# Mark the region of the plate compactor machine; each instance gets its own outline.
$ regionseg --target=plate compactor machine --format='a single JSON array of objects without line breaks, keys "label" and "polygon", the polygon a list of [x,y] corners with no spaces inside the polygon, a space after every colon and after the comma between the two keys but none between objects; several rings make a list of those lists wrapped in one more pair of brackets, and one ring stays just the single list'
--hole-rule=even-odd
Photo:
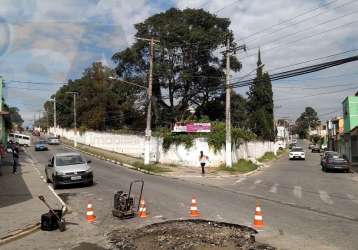
[{"label": "plate compactor machine", "polygon": [[[135,180],[130,183],[130,185],[128,193],[125,192],[121,190],[114,194],[114,207],[112,211],[113,216],[117,217],[121,219],[127,219],[135,217],[138,213],[140,205],[140,201],[142,200],[142,194],[144,185],[144,181],[142,180]],[[135,196],[131,193],[133,193],[133,185],[138,185],[139,189],[139,193]],[[139,197],[137,202],[135,197]],[[137,206],[135,205],[138,204]]]}]

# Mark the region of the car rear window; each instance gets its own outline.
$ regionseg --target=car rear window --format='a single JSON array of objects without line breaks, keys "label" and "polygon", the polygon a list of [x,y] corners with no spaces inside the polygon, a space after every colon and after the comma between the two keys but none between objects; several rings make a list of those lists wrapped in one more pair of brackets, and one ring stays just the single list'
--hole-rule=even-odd
[{"label": "car rear window", "polygon": [[70,165],[81,164],[85,163],[81,155],[68,155],[66,156],[57,156],[56,159],[56,166],[65,166]]},{"label": "car rear window", "polygon": [[303,149],[301,148],[293,148],[292,151],[295,152],[303,152]]}]

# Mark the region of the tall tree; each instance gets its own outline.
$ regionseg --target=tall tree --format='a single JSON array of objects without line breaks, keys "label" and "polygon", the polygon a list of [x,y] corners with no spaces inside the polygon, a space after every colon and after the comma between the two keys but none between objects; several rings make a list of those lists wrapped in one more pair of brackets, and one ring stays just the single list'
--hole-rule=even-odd
[{"label": "tall tree", "polygon": [[274,120],[273,111],[273,97],[272,86],[269,74],[267,72],[263,73],[263,70],[260,51],[259,49],[258,54],[257,68],[258,66],[256,77],[250,87],[248,94],[248,105],[247,105],[249,117],[249,122],[251,130],[260,138],[264,140],[269,140],[273,141],[275,138]]},{"label": "tall tree", "polygon": [[21,116],[19,112],[19,109],[16,107],[10,107],[9,110],[10,118],[11,122],[19,126],[23,126],[22,125],[24,121]]},{"label": "tall tree", "polygon": [[306,107],[304,112],[297,118],[295,126],[294,132],[300,136],[300,138],[307,138],[308,136],[308,134],[309,128],[313,129],[317,127],[318,126],[320,122],[316,111],[311,107]]},{"label": "tall tree", "polygon": [[[180,10],[172,8],[163,13],[157,14],[150,17],[143,22],[135,25],[137,31],[136,36],[148,38],[153,37],[160,41],[155,52],[155,58],[153,88],[154,103],[153,108],[154,126],[164,126],[181,119],[190,106],[199,108],[221,96],[224,90],[223,85],[225,76],[224,72],[225,62],[222,55],[213,52],[225,44],[226,38],[230,38],[232,47],[236,46],[232,33],[229,29],[230,21],[226,18],[220,18],[203,10],[191,9]],[[139,40],[130,47],[113,55],[113,61],[117,63],[116,72],[122,78],[140,83],[145,85],[147,81],[148,63],[149,52],[148,43]],[[242,67],[236,58],[232,57],[231,69],[237,71]]]},{"label": "tall tree", "polygon": [[[52,97],[56,97],[57,105],[57,121],[60,126],[65,127],[73,127],[73,95],[68,94],[68,92],[78,92],[77,103],[76,107],[77,113],[77,123],[78,127],[95,130],[115,129],[131,127],[132,128],[142,128],[145,126],[143,121],[144,114],[140,91],[136,88],[116,80],[111,79],[113,72],[110,68],[103,66],[100,62],[96,62],[84,71],[83,76],[79,79],[71,80],[64,86]],[[53,103],[48,101],[44,105],[45,109],[49,115],[49,119],[51,126],[53,123]]]},{"label": "tall tree", "polygon": [[[247,128],[247,117],[246,108],[247,102],[245,98],[238,94],[233,91],[231,93],[231,118],[233,127]],[[196,114],[199,116],[207,116],[210,120],[215,121],[215,120],[220,121],[225,121],[225,94],[222,94],[221,96],[209,102],[197,109]]]}]

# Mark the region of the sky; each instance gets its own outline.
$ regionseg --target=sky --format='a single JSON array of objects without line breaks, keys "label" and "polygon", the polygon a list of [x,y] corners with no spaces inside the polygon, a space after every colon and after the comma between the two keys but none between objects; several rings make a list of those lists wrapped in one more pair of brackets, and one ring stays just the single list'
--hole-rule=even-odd
[{"label": "sky", "polygon": [[[31,124],[35,114],[37,117],[43,108],[43,104],[66,80],[80,78],[83,71],[95,61],[100,61],[109,66],[114,67],[111,57],[115,53],[133,44],[135,31],[134,24],[141,22],[150,16],[173,7],[181,9],[190,8],[202,8],[220,17],[230,18],[232,31],[238,44],[245,44],[249,50],[236,53],[244,68],[237,74],[232,74],[232,80],[239,79],[256,68],[257,50],[261,49],[262,60],[265,65],[264,70],[271,74],[309,65],[356,55],[358,54],[358,0],[277,0],[273,1],[253,0],[138,0],[134,1],[112,0],[0,0],[0,74],[7,83],[4,90],[6,102],[19,108],[26,125]],[[273,82],[273,87],[276,118],[287,118],[295,120],[307,105],[316,109],[321,120],[326,120],[337,115],[342,115],[341,101],[348,95],[354,95],[358,88],[358,61],[299,77]],[[237,92],[245,95],[247,88],[239,88]],[[40,84],[22,83],[35,82]]]}]

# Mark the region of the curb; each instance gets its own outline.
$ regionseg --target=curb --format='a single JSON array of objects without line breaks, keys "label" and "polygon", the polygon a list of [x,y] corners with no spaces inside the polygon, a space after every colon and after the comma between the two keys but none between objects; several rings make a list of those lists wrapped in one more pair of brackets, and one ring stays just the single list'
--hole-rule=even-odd
[{"label": "curb", "polygon": [[65,147],[78,151],[96,158],[102,160],[115,164],[120,166],[124,166],[130,169],[134,170],[147,174],[161,176],[166,176],[161,174],[156,173],[130,165],[129,164],[118,161],[113,160],[105,157],[88,152],[84,150],[79,149],[68,145],[67,144],[63,144]]},{"label": "curb", "polygon": [[29,225],[24,227],[24,228],[13,231],[6,235],[1,238],[0,239],[0,246],[25,236],[37,231],[41,228],[41,227],[40,223],[34,223],[36,224]]},{"label": "curb", "polygon": [[[110,159],[103,156],[97,155],[68,145],[64,143],[63,146],[68,148],[71,149],[76,150],[85,154],[89,155],[98,159],[106,161],[117,165],[124,166],[130,169],[134,170],[147,174],[165,177],[171,178],[175,178],[175,176],[170,176],[163,174],[152,172],[144,169],[138,168],[129,164],[113,160]],[[220,176],[216,176],[219,177],[223,177],[221,178],[229,177],[233,177],[238,176],[236,177],[243,176],[248,176],[256,173],[260,171],[261,171],[262,168],[267,167],[264,165],[259,165],[258,168],[252,171],[246,173],[242,173],[234,175]]]}]

